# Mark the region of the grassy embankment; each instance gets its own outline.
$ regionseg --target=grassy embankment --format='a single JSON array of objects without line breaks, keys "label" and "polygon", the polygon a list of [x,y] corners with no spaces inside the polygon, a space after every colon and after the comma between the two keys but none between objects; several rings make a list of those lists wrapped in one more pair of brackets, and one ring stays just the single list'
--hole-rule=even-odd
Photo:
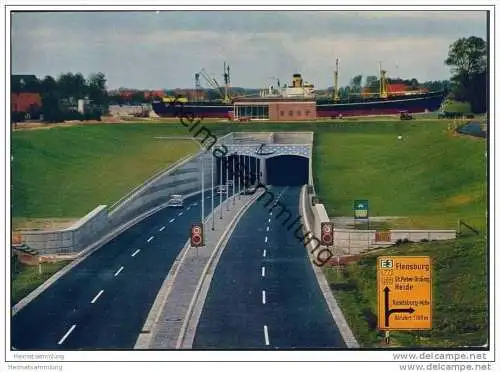
[{"label": "grassy embankment", "polygon": [[[167,140],[153,139],[154,136],[177,135],[187,135],[183,126],[147,125],[112,125],[101,125],[74,126],[44,130],[19,131],[11,134],[11,148],[14,158],[12,165],[12,220],[14,228],[30,226],[51,225],[47,220],[66,221],[80,218],[100,204],[110,205],[138,185],[157,172],[190,153],[197,152],[198,146],[192,141]],[[22,298],[68,262],[43,264],[43,275],[38,274],[38,267],[20,266],[17,270],[13,270],[12,293],[14,303]]]},{"label": "grassy embankment", "polygon": [[[454,241],[449,241],[409,244],[378,250],[364,256],[359,262],[349,265],[339,274],[335,268],[324,268],[329,283],[352,329],[361,345],[368,347],[379,346],[383,338],[376,328],[376,258],[380,255],[422,255],[431,257],[433,264],[433,329],[429,331],[407,332],[391,332],[394,346],[413,347],[451,347],[484,345],[487,341],[487,291],[487,246],[485,213],[487,209],[486,144],[484,140],[447,134],[447,124],[442,122],[380,123],[369,125],[362,124],[351,126],[318,136],[315,151],[316,187],[331,216],[349,216],[352,212],[352,199],[369,199],[371,215],[405,217],[390,222],[387,227],[439,228],[457,228],[457,218],[461,218],[480,231],[478,237],[469,231]],[[399,135],[404,136],[402,141],[395,139]]]},{"label": "grassy embankment", "polygon": [[[393,339],[396,345],[413,346],[442,346],[479,345],[485,343],[487,299],[486,292],[486,227],[484,217],[486,208],[485,143],[481,140],[463,137],[451,137],[446,133],[447,121],[418,120],[411,122],[378,119],[304,124],[295,123],[265,124],[246,123],[242,124],[214,123],[209,126],[217,136],[229,131],[314,131],[316,135],[314,166],[316,187],[331,216],[351,215],[352,199],[369,198],[371,215],[406,216],[390,223],[392,227],[418,227],[455,228],[457,216],[480,230],[482,235],[464,237],[451,242],[434,242],[405,245],[375,252],[345,269],[341,277],[332,269],[325,269],[328,280],[356,336],[363,346],[377,346],[381,338],[376,329],[375,264],[376,256],[382,254],[430,255],[433,261],[434,327],[431,332],[393,332]],[[95,125],[100,142],[107,143],[114,137],[141,144],[152,135],[187,134],[184,126],[173,124],[115,126],[111,129]],[[62,162],[64,158],[58,149],[47,164]],[[92,155],[96,148],[88,150],[93,166],[103,157]],[[114,153],[126,157],[131,155],[119,147]],[[31,155],[45,154],[46,149],[43,145],[41,150]],[[403,135],[403,141],[396,140],[397,135]],[[93,199],[92,204],[104,202]],[[124,193],[119,192],[110,201]],[[84,182],[85,189],[90,182]]]}]

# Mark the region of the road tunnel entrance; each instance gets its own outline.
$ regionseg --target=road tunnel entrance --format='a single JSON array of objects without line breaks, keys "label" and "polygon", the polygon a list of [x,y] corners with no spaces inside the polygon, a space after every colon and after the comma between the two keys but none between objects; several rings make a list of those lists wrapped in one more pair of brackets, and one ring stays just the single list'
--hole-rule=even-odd
[{"label": "road tunnel entrance", "polygon": [[259,162],[256,157],[235,154],[231,154],[225,157],[222,157],[216,160],[215,181],[215,185],[226,184],[233,181],[235,185],[240,185],[241,188],[256,184],[260,178],[260,173],[261,171]]},{"label": "road tunnel entrance", "polygon": [[266,160],[266,166],[267,184],[279,186],[298,186],[308,184],[309,176],[309,159],[305,157],[293,155],[284,155],[280,156],[272,157]]}]

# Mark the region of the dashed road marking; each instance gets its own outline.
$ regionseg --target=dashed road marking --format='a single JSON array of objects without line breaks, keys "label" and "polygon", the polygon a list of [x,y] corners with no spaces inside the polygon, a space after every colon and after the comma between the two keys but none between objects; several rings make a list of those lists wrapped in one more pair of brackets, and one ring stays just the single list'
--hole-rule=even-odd
[{"label": "dashed road marking", "polygon": [[159,230],[160,232],[164,230],[165,228],[165,226],[162,226]]},{"label": "dashed road marking", "polygon": [[175,218],[173,218],[168,222],[171,223],[175,221]]},{"label": "dashed road marking", "polygon": [[261,273],[262,277],[265,277],[265,269],[264,265],[261,269]]},{"label": "dashed road marking", "polygon": [[267,226],[266,230],[268,233],[269,229],[269,226]]},{"label": "dashed road marking", "polygon": [[140,252],[140,249],[137,249],[131,256],[133,257]]},{"label": "dashed road marking", "polygon": [[179,212],[178,216],[182,216],[183,214],[183,212]]},{"label": "dashed road marking", "polygon": [[147,241],[149,244],[154,238],[154,236],[151,236]]},{"label": "dashed road marking", "polygon": [[272,222],[271,221],[270,217],[268,220],[268,223]]},{"label": "dashed road marking", "polygon": [[76,326],[76,324],[73,324],[63,337],[59,340],[58,345],[61,345],[66,339],[75,328]]},{"label": "dashed road marking", "polygon": [[269,242],[268,241],[268,237],[266,235],[265,239],[265,243]]},{"label": "dashed road marking", "polygon": [[264,325],[264,333],[265,341],[265,345],[270,345],[268,332],[268,328],[267,325]]},{"label": "dashed road marking", "polygon": [[266,249],[264,249],[263,252],[263,257],[266,257]]},{"label": "dashed road marking", "polygon": [[114,275],[115,277],[119,275],[120,273],[124,268],[122,265],[116,272]]},{"label": "dashed road marking", "polygon": [[191,206],[189,206],[185,209],[188,210],[192,209],[191,208]]},{"label": "dashed road marking", "polygon": [[101,295],[102,295],[103,291],[104,290],[100,290],[100,292],[91,300],[91,304],[94,304]]},{"label": "dashed road marking", "polygon": [[264,289],[262,292],[262,303],[265,304],[266,304],[266,293]]}]

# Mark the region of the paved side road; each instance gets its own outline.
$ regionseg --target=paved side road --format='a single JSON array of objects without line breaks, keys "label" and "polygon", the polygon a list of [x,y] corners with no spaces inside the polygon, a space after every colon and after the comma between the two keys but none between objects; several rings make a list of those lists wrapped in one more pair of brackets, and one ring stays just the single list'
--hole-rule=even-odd
[{"label": "paved side road", "polygon": [[[186,334],[194,333],[194,330],[187,329],[191,318],[201,286],[206,277],[207,271],[219,248],[224,246],[224,240],[230,232],[231,227],[235,220],[258,195],[252,196],[242,195],[234,200],[227,200],[214,211],[215,221],[214,230],[211,229],[212,223],[212,216],[208,219],[205,225],[205,246],[197,249],[189,247],[181,256],[178,268],[171,283],[165,283],[172,286],[163,306],[154,323],[150,334],[140,335],[135,348],[168,349],[183,348],[183,344]],[[224,210],[220,219],[220,208]],[[226,206],[229,202],[229,210]]]},{"label": "paved side road", "polygon": [[[184,209],[166,208],[133,226],[98,250],[63,276],[22,309],[11,320],[11,345],[18,350],[61,349],[71,350],[92,349],[132,349],[158,291],[174,260],[188,239],[190,224],[200,220],[201,199],[197,195],[186,199]],[[211,204],[208,194],[205,201],[205,214],[210,213]]]},{"label": "paved side road", "polygon": [[[301,242],[294,237],[293,230],[289,231],[282,224],[282,219],[276,219],[279,208],[271,211],[258,201],[246,212],[228,242],[215,271],[195,335],[193,349],[296,349],[345,348],[346,346],[329,310],[308,258],[308,253]],[[291,222],[299,215],[299,187],[277,188],[272,191],[292,213]]]}]

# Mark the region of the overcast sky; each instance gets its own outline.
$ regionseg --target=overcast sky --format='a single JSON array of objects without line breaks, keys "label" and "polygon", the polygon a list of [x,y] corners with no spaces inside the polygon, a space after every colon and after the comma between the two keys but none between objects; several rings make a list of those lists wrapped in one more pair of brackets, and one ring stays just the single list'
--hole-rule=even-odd
[{"label": "overcast sky", "polygon": [[331,86],[336,56],[340,61],[340,84],[345,86],[355,74],[377,75],[379,60],[390,77],[416,78],[420,81],[445,79],[450,77],[449,68],[444,64],[450,44],[460,37],[477,36],[486,39],[487,27],[485,12],[436,11],[432,12],[409,12],[269,11],[238,12],[234,11],[160,11],[137,12],[14,13],[12,17],[12,70],[14,74],[58,75],[64,72],[81,72],[87,77],[89,73],[100,71],[106,75],[110,89],[122,87],[146,89],[194,87],[194,74],[204,68],[222,84],[223,62],[227,61],[231,66],[232,85],[258,88],[270,84],[275,76],[284,83],[289,82],[293,73],[299,72],[319,89]]}]

